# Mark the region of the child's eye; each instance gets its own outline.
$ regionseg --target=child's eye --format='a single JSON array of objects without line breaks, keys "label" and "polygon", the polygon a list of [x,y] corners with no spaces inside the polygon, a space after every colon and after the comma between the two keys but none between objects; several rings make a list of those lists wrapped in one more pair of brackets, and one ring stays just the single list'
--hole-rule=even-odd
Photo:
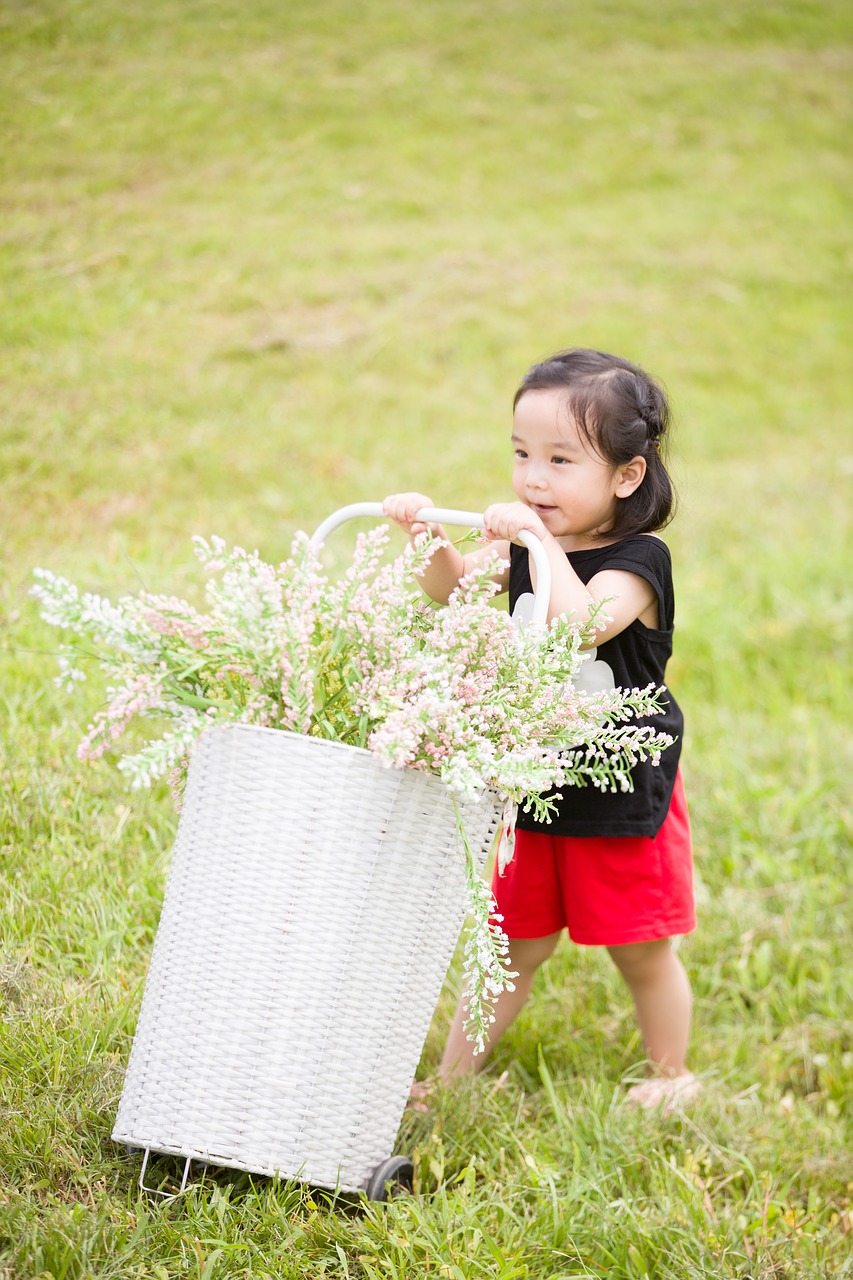
[{"label": "child's eye", "polygon": [[520,449],[515,449],[515,457],[520,460],[523,460],[527,458],[527,455],[525,451]]},{"label": "child's eye", "polygon": [[570,459],[565,457],[560,456],[556,456],[551,459],[552,464],[568,464],[570,461]]}]

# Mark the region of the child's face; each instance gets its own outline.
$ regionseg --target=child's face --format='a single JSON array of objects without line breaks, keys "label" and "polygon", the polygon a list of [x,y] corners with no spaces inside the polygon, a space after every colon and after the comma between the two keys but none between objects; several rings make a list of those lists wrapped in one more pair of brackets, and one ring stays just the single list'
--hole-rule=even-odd
[{"label": "child's face", "polygon": [[615,514],[620,478],[618,470],[594,451],[592,444],[581,434],[567,411],[565,393],[560,388],[527,391],[519,400],[514,414],[512,439],[515,455],[512,484],[518,500],[534,510],[550,533],[563,541],[567,549],[580,548],[586,538],[608,528]]}]

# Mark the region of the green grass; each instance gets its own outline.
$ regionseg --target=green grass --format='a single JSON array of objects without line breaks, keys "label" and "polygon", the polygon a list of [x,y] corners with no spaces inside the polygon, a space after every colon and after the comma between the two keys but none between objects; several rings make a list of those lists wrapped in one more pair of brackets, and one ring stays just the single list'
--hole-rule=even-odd
[{"label": "green grass", "polygon": [[[0,824],[0,1277],[77,1280],[93,1277],[434,1277],[795,1280],[851,1275],[853,1012],[850,995],[851,677],[850,182],[851,22],[848,4],[748,0],[721,10],[696,0],[605,0],[595,5],[469,0],[359,4],[40,0],[3,7],[0,443],[0,740],[3,749]],[[212,532],[280,559],[293,533],[345,502],[418,486],[443,503],[475,508],[507,493],[509,399],[533,359],[567,344],[599,345],[641,361],[665,379],[675,400],[681,512],[669,535],[677,564],[678,634],[672,681],[687,714],[686,770],[696,837],[701,925],[682,948],[697,1000],[693,1063],[708,1085],[689,1118],[633,1116],[620,1103],[642,1052],[620,982],[598,952],[562,947],[482,1079],[404,1122],[399,1146],[415,1153],[418,1195],[384,1208],[335,1204],[305,1188],[212,1172],[171,1206],[150,1206],[136,1188],[137,1166],[109,1138],[162,896],[174,823],[166,793],[128,796],[113,769],[78,766],[73,750],[98,694],[55,692],[52,643],[26,594],[33,566],[44,564],[98,591],[191,590],[189,537]],[[459,974],[454,966],[423,1055],[424,1074],[436,1065]]]}]

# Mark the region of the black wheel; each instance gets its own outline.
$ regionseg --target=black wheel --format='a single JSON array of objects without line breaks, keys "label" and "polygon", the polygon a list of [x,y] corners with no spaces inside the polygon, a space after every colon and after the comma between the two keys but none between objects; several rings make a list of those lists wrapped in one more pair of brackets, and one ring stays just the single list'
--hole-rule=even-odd
[{"label": "black wheel", "polygon": [[367,1185],[366,1192],[368,1199],[379,1202],[385,1202],[404,1192],[412,1192],[414,1170],[412,1161],[407,1156],[397,1155],[390,1157],[377,1166]]}]

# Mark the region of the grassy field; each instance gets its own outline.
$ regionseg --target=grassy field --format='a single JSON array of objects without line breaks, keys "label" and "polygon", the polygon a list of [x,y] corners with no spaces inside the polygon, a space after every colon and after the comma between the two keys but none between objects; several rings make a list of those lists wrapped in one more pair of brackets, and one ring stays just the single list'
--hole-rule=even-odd
[{"label": "grassy field", "polygon": [[[388,0],[387,4],[201,0],[11,0],[0,9],[3,54],[0,444],[0,739],[3,749],[0,830],[0,1275],[12,1280],[129,1277],[557,1278],[798,1280],[853,1276],[853,1003],[851,999],[851,575],[850,265],[851,8],[840,0],[748,0],[720,9],[697,0],[603,0],[592,7],[535,0]],[[78,765],[73,749],[98,699],[94,687],[66,698],[53,687],[53,644],[26,593],[34,565],[46,565],[95,591],[192,590],[190,535],[214,533],[281,559],[293,533],[345,502],[417,486],[444,504],[476,508],[507,494],[509,401],[519,376],[533,360],[562,345],[595,345],[630,356],[662,376],[675,402],[681,511],[669,535],[677,566],[678,636],[671,681],[687,714],[686,768],[697,846],[701,926],[681,948],[697,1001],[693,1065],[708,1083],[689,1116],[634,1116],[620,1102],[642,1055],[625,994],[603,956],[565,945],[541,976],[532,1001],[479,1080],[405,1120],[399,1146],[416,1154],[417,1194],[386,1207],[332,1205],[306,1188],[209,1172],[173,1205],[151,1207],[135,1185],[139,1167],[109,1140],[163,891],[175,821],[167,794],[129,795],[114,768]],[[435,1067],[459,974],[454,968],[423,1054],[422,1075]]]}]

